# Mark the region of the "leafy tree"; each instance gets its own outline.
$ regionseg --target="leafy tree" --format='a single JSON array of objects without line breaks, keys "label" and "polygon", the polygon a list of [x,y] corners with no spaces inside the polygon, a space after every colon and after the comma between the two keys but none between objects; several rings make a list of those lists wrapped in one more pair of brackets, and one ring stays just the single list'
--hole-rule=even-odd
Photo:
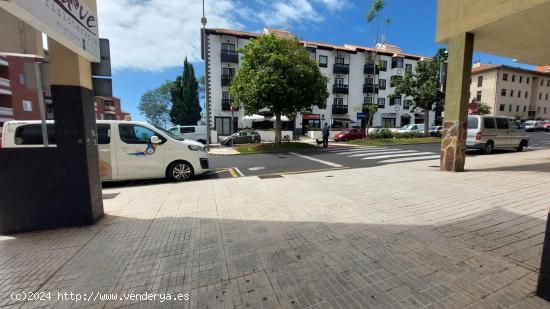
[{"label": "leafy tree", "polygon": [[481,101],[479,108],[479,112],[478,110],[479,115],[486,115],[491,114],[491,110],[492,110],[491,106],[486,103],[482,102]]},{"label": "leafy tree", "polygon": [[280,144],[282,125],[281,118],[284,114],[290,118],[297,113],[316,106],[322,109],[326,108],[326,101],[329,95],[327,89],[327,78],[322,75],[316,62],[310,59],[309,52],[294,38],[283,38],[270,34],[255,38],[244,48],[240,50],[244,57],[241,65],[232,81],[230,90],[236,105],[244,107],[245,114],[254,114],[263,109],[268,109],[275,114],[276,129],[275,142]]},{"label": "leafy tree", "polygon": [[444,94],[441,90],[440,79],[440,66],[442,62],[446,60],[446,53],[445,49],[439,49],[433,59],[429,59],[418,62],[415,72],[406,73],[405,77],[401,80],[396,80],[396,89],[394,97],[403,95],[413,98],[412,107],[417,110],[423,110],[424,114],[424,135],[429,136],[429,112],[433,110],[442,110],[444,105]]},{"label": "leafy tree", "polygon": [[170,93],[172,82],[169,81],[154,90],[149,90],[142,96],[138,108],[142,116],[143,114],[147,121],[154,125],[161,127],[165,127],[170,121],[169,115],[171,94]]},{"label": "leafy tree", "polygon": [[182,76],[178,76],[172,85],[170,90],[172,103],[172,108],[170,112],[171,122],[177,125],[196,125],[201,118],[201,111],[202,109],[199,103],[199,87],[197,79],[196,79],[193,66],[185,58]]},{"label": "leafy tree", "polygon": [[377,104],[371,103],[373,104],[367,104],[364,109],[367,113],[368,111],[368,118],[366,127],[366,136],[367,140],[369,138],[369,134],[368,130],[371,125],[372,127],[372,121],[375,113],[377,113],[378,109],[378,108]]}]

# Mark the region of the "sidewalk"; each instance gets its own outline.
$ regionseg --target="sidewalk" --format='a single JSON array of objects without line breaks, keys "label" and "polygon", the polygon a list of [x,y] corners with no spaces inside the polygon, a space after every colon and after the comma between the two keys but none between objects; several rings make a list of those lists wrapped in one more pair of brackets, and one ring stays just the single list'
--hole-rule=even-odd
[{"label": "sidewalk", "polygon": [[[107,217],[94,226],[23,234],[0,237],[0,306],[12,304],[10,293],[30,290],[39,291],[134,293],[189,293],[189,301],[181,303],[139,303],[143,307],[162,306],[180,308],[419,308],[550,308],[550,303],[534,296],[550,196],[550,150],[468,157],[468,173],[440,173],[437,160],[376,167],[284,176],[272,179],[250,177],[107,189],[104,193],[120,193],[116,198],[104,200]],[[92,305],[109,308],[138,303],[118,300],[75,303],[71,306]],[[53,301],[26,304],[30,306],[72,305]]]},{"label": "sidewalk", "polygon": [[222,146],[220,145],[216,146],[212,146],[212,144],[208,153],[213,156],[235,155],[241,154],[233,148],[232,147]]}]

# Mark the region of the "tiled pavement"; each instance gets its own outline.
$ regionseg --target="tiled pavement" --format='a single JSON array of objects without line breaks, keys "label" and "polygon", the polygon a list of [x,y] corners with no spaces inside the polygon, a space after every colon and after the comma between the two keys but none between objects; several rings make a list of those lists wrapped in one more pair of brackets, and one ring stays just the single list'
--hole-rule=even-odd
[{"label": "tiled pavement", "polygon": [[[261,180],[255,177],[108,189],[106,193],[121,193],[116,198],[105,200],[107,217],[94,226],[64,229],[0,237],[0,306],[17,307],[79,307],[86,306],[112,308],[122,306],[196,308],[541,308],[550,308],[550,304],[534,296],[545,223],[550,197],[550,150],[468,158],[469,172],[456,174],[439,172],[434,161],[397,164],[371,168],[285,176],[281,178]],[[20,303],[10,300],[10,293],[23,291],[59,291],[81,293],[103,292],[116,293],[190,293],[188,302],[148,302],[126,301],[64,302],[55,300]]]}]

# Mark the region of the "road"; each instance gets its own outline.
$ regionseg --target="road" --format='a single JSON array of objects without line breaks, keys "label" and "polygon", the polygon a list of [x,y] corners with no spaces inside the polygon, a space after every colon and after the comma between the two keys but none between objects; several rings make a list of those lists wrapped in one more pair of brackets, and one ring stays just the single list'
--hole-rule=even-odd
[{"label": "road", "polygon": [[[203,178],[220,178],[254,176],[314,172],[334,169],[355,168],[364,168],[382,165],[408,162],[433,160],[439,158],[440,144],[428,144],[406,145],[372,147],[362,146],[351,146],[340,143],[331,143],[328,149],[319,148],[312,150],[305,150],[294,153],[274,154],[241,155],[231,156],[211,156],[211,166],[215,172]],[[542,148],[550,148],[550,133],[542,132],[529,133],[531,141],[530,146],[526,151],[535,151]],[[493,155],[504,153],[514,152],[514,150],[496,150]],[[467,156],[475,156],[480,154],[474,151],[468,151]]]}]

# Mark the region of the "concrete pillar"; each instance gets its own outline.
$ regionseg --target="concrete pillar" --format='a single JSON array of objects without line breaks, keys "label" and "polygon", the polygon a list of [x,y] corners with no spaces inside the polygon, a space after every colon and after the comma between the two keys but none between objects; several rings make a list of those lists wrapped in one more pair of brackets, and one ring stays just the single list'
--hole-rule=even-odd
[{"label": "concrete pillar", "polygon": [[540,297],[550,302],[550,213],[548,216],[546,228],[545,237],[543,245],[543,249],[540,268],[539,275],[538,284],[536,294]]},{"label": "concrete pillar", "polygon": [[465,33],[449,39],[449,51],[445,105],[444,124],[444,134],[441,149],[441,159],[440,170],[458,172],[464,171],[465,159],[465,145],[467,133],[467,128],[468,106],[471,78],[472,59],[473,55],[474,35],[470,33]]}]

